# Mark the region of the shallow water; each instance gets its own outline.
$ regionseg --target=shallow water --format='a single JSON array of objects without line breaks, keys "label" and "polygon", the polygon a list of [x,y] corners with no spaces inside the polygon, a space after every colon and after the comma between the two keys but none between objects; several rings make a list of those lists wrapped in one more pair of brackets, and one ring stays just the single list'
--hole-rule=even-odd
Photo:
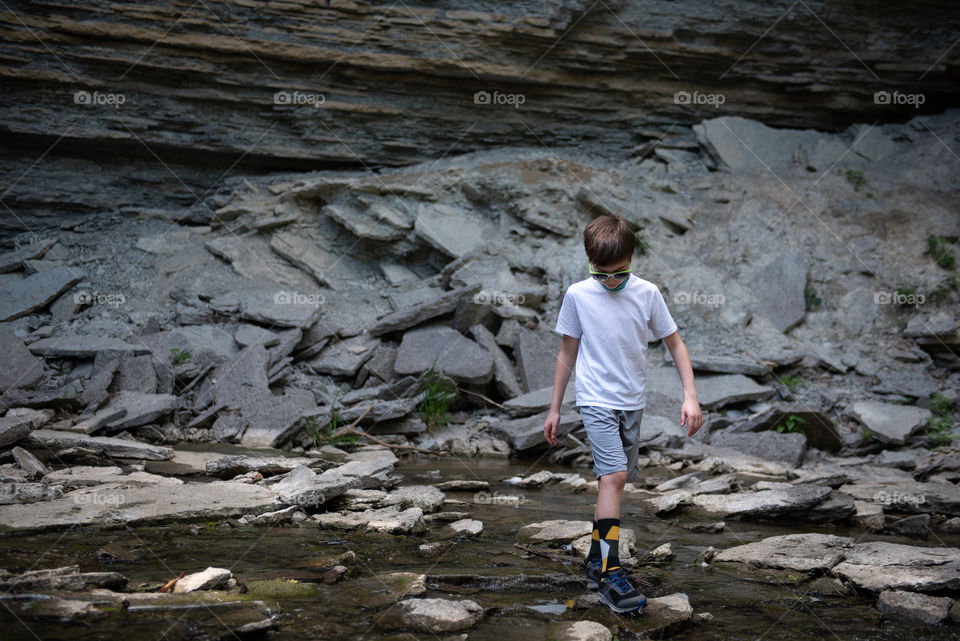
[{"label": "shallow water", "polygon": [[[421,484],[461,478],[489,480],[493,496],[513,495],[522,497],[517,507],[475,497],[473,492],[447,492],[447,497],[466,504],[443,509],[466,511],[485,524],[481,536],[452,540],[452,547],[435,559],[418,557],[418,545],[438,538],[440,526],[433,526],[426,536],[399,536],[319,530],[311,521],[295,527],[237,527],[229,521],[121,528],[117,530],[84,529],[0,538],[0,566],[14,572],[76,564],[84,571],[118,571],[129,579],[128,590],[154,589],[182,572],[191,573],[212,566],[229,568],[251,590],[230,600],[260,599],[277,615],[271,639],[395,639],[398,631],[381,629],[383,615],[397,588],[384,582],[377,574],[405,571],[428,574],[426,597],[470,598],[487,609],[483,620],[468,631],[471,641],[514,641],[547,638],[552,622],[590,619],[614,627],[620,639],[634,638],[645,629],[645,617],[621,617],[601,607],[567,610],[563,605],[586,592],[579,567],[525,554],[513,545],[516,531],[527,523],[551,519],[590,520],[595,493],[574,494],[552,486],[540,489],[516,489],[501,480],[543,469],[568,472],[575,468],[539,465],[532,461],[434,459],[402,464],[403,484]],[[798,586],[798,572],[750,572],[730,566],[698,567],[693,560],[708,545],[721,549],[775,535],[796,532],[822,532],[868,540],[887,540],[918,545],[960,545],[958,535],[923,541],[866,534],[860,530],[805,525],[727,521],[726,531],[715,534],[688,531],[682,525],[719,520],[704,514],[662,519],[646,515],[636,499],[624,498],[622,526],[636,530],[640,553],[671,541],[676,557],[668,564],[645,564],[631,572],[655,585],[644,592],[650,597],[685,592],[696,612],[711,612],[713,622],[667,631],[666,636],[696,641],[710,639],[830,639],[938,641],[958,639],[957,628],[891,621],[880,616],[872,593],[849,597],[809,597]],[[106,617],[89,623],[65,623],[32,619],[8,600],[0,602],[0,639],[199,639],[236,638],[227,628],[250,615],[245,604],[178,610],[111,611]],[[358,555],[346,577],[332,586],[321,583],[323,568],[348,549]],[[97,554],[103,547],[124,559],[104,564]],[[430,633],[417,633],[410,638],[434,638]]]}]

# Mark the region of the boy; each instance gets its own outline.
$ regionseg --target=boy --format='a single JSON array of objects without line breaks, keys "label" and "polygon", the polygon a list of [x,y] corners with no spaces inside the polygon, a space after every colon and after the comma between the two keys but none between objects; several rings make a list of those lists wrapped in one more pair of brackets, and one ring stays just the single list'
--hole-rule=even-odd
[{"label": "boy", "polygon": [[620,505],[626,480],[637,480],[638,436],[645,398],[647,330],[665,343],[673,358],[685,392],[679,423],[688,425],[688,436],[693,436],[703,424],[689,355],[657,286],[630,273],[635,245],[635,229],[623,218],[602,214],[584,228],[584,245],[589,262],[590,277],[567,287],[555,330],[563,335],[556,366],[551,407],[543,427],[547,443],[556,445],[561,403],[571,372],[576,365],[576,400],[591,447],[599,493],[594,515],[591,550],[585,563],[588,587],[598,590],[600,601],[617,613],[640,611],[647,599],[630,582],[620,564],[618,553]]}]

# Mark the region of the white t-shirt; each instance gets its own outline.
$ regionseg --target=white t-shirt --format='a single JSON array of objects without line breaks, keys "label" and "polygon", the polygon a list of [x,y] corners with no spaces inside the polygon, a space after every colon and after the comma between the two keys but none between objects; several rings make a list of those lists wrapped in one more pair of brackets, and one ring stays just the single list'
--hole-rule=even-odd
[{"label": "white t-shirt", "polygon": [[575,367],[576,405],[596,405],[612,409],[633,410],[645,407],[645,382],[648,327],[656,340],[675,333],[678,328],[667,308],[657,285],[631,274],[622,291],[610,291],[592,277],[572,284],[567,288],[559,313],[555,332],[581,339]]}]

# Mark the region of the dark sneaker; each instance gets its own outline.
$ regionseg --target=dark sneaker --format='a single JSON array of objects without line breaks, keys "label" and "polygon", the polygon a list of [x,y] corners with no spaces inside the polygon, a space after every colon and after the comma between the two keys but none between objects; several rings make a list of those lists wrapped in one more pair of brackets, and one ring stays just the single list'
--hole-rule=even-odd
[{"label": "dark sneaker", "polygon": [[630,613],[640,611],[647,603],[646,597],[636,588],[630,582],[624,570],[620,568],[601,578],[598,590],[599,600],[613,611],[619,613]]},{"label": "dark sneaker", "polygon": [[602,559],[597,559],[595,560],[587,560],[586,565],[587,588],[591,590],[597,590],[599,585],[602,572]]}]

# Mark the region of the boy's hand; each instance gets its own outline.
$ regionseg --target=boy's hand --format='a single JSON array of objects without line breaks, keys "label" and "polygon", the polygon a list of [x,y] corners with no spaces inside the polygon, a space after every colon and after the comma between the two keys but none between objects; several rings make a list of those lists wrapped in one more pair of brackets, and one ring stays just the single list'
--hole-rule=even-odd
[{"label": "boy's hand", "polygon": [[691,437],[699,430],[702,425],[703,419],[699,404],[695,399],[685,399],[681,411],[681,416],[680,425],[682,426],[686,423],[688,426],[688,436]]},{"label": "boy's hand", "polygon": [[558,441],[557,436],[557,430],[560,419],[560,414],[554,411],[550,411],[547,416],[544,426],[544,435],[547,442],[551,445],[555,445]]}]

